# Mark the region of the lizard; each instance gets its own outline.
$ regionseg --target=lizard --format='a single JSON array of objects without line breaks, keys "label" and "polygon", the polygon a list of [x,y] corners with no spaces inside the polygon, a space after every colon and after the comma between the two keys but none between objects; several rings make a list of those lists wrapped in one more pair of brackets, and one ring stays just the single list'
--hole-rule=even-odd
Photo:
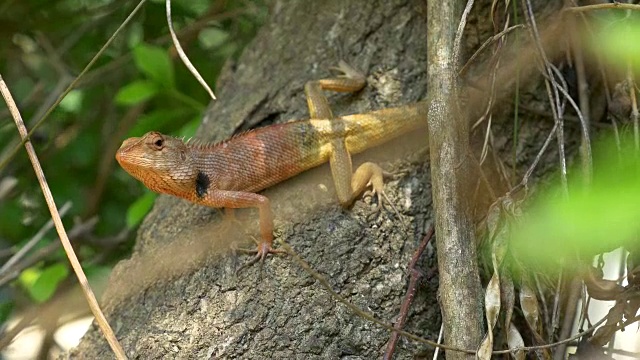
[{"label": "lizard", "polygon": [[428,103],[424,101],[400,107],[383,109],[365,113],[334,117],[323,91],[357,92],[366,86],[366,76],[341,60],[337,69],[342,73],[335,77],[309,81],[304,88],[310,115],[309,119],[271,125],[246,132],[219,143],[194,143],[152,131],[142,136],[126,139],[116,153],[116,159],[123,169],[151,190],[185,199],[194,203],[215,208],[258,208],[260,236],[252,262],[265,259],[268,254],[283,252],[273,248],[273,216],[268,198],[258,192],[317,166],[329,162],[338,200],[343,207],[347,207],[370,186],[379,203],[381,195],[385,197],[383,180],[387,173],[375,163],[365,162],[353,172],[351,156],[425,126]]}]

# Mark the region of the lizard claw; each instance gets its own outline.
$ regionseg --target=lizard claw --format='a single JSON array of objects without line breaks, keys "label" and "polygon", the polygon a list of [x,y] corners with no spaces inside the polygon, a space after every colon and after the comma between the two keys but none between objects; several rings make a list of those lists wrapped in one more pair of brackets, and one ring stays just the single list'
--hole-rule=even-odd
[{"label": "lizard claw", "polygon": [[406,229],[405,224],[398,210],[390,200],[386,194],[383,189],[376,189],[375,187],[371,190],[366,192],[365,196],[369,195],[376,200],[377,204],[376,208],[372,211],[370,215],[375,215],[379,214],[382,209],[385,202],[389,205],[400,221],[402,226],[405,231]]},{"label": "lizard claw", "polygon": [[274,249],[271,244],[265,241],[266,242],[258,242],[256,249],[237,249],[237,251],[248,253],[255,253],[255,256],[236,270],[236,274],[242,270],[260,261],[262,265],[269,254],[286,254],[286,251],[282,250]]},{"label": "lizard claw", "polygon": [[329,69],[341,74],[337,76],[340,78],[358,79],[362,79],[366,77],[358,70],[353,67],[343,60],[339,60],[338,66],[333,66]]}]

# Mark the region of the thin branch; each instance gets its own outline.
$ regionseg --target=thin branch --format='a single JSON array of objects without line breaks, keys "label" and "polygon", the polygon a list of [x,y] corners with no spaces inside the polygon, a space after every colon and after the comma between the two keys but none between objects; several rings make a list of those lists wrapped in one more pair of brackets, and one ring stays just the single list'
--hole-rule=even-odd
[{"label": "thin branch", "polygon": [[[12,267],[7,269],[6,273],[0,274],[0,287],[6,285],[7,283],[16,279],[22,271],[50,257],[52,253],[58,250],[61,244],[59,241],[55,241],[33,252],[33,254],[16,264]],[[68,238],[73,242],[79,237],[92,231],[97,223],[98,219],[97,217],[93,217],[83,222],[76,224],[68,233]],[[96,260],[96,258],[92,258],[92,262]]]},{"label": "thin branch", "polygon": [[466,25],[468,16],[474,4],[474,0],[468,0],[464,10],[460,21],[458,27],[454,41],[454,64],[459,64],[460,60],[462,36],[464,32],[464,29]]},{"label": "thin branch", "polygon": [[506,29],[497,34],[494,35],[485,41],[467,61],[461,68],[458,73],[460,77],[464,75],[475,58],[480,55],[480,54],[486,47],[499,40],[506,35],[512,31],[517,29],[524,28],[524,24],[517,24]]},{"label": "thin branch", "polygon": [[[290,245],[280,238],[279,244],[293,260],[320,284],[336,300],[344,305],[357,315],[364,319],[372,322],[392,332],[396,332],[401,335],[409,339],[437,348],[470,354],[476,354],[476,349],[461,349],[445,345],[438,342],[426,339],[406,331],[397,329],[393,325],[388,324],[356,306],[351,303],[345,298],[336,292],[325,278],[312,268]],[[518,351],[532,351],[551,348],[574,341],[593,332],[608,318],[604,317],[587,329],[569,338],[563,340],[548,344],[493,351],[492,354],[496,355],[514,353]],[[639,316],[630,320],[637,321],[640,317]]]},{"label": "thin branch", "polygon": [[[16,263],[36,245],[53,226],[53,220],[49,219],[45,225],[17,252],[0,268],[0,277],[4,276],[8,269],[12,267]],[[61,208],[59,212],[61,217],[65,216],[65,215],[71,207],[71,202],[67,201]]]},{"label": "thin branch", "polygon": [[415,341],[435,347],[439,347],[448,350],[471,354],[475,354],[476,350],[461,349],[437,343],[431,340],[425,339],[416,335],[401,329],[397,329],[392,325],[380,320],[374,316],[356,306],[334,290],[326,279],[315,270],[293,250],[293,248],[280,237],[279,244],[295,262],[317,281],[326,291],[330,293],[333,298],[344,305],[352,311],[358,316],[364,319],[372,322],[392,332],[396,332],[401,335]]},{"label": "thin branch", "polygon": [[10,151],[9,155],[0,161],[0,170],[4,169],[13,158],[18,153],[20,149],[30,138],[38,127],[39,128],[53,111],[70,91],[74,89],[84,75],[94,64],[106,50],[115,39],[117,36],[126,26],[142,7],[146,0],[141,0],[139,3],[129,15],[116,30],[113,34],[91,60],[74,80],[69,85],[66,89],[49,108],[40,120],[39,120],[32,126],[30,131],[23,138],[21,143],[17,145]]},{"label": "thin branch", "polygon": [[528,23],[528,27],[543,68],[543,74],[546,78],[545,82],[552,110],[556,124],[557,140],[559,152],[561,182],[564,196],[568,196],[568,192],[567,169],[565,153],[563,125],[562,115],[563,111],[558,93],[558,88],[557,84],[554,80],[554,75],[550,63],[542,46],[535,18],[530,1],[531,0],[522,0],[522,6],[525,12],[525,18]]},{"label": "thin branch", "polygon": [[579,117],[583,126],[583,133],[588,135],[581,138],[581,143],[580,148],[582,164],[583,177],[585,180],[584,184],[588,186],[591,182],[591,150],[589,136],[589,131],[591,127],[591,114],[589,94],[589,85],[585,68],[582,45],[577,34],[577,27],[576,20],[572,18],[571,46],[573,57],[573,61],[577,75],[578,97],[580,108]]},{"label": "thin branch", "polygon": [[71,244],[61,219],[52,194],[47,182],[43,171],[34,149],[28,137],[28,133],[18,109],[9,90],[0,74],[0,90],[13,117],[30,159],[39,182],[50,212],[57,231],[63,246],[80,284],[84,294],[100,328],[118,359],[127,359],[124,351],[119,343],[100,308]]},{"label": "thin branch", "polygon": [[166,13],[167,21],[172,40],[173,43],[181,60],[198,81],[209,94],[212,99],[217,100],[213,92],[206,82],[197,70],[193,65],[184,51],[175,33],[172,22],[171,15],[171,0],[166,0]]},{"label": "thin branch", "polygon": [[597,10],[616,9],[623,9],[640,11],[640,5],[623,3],[615,1],[613,3],[609,3],[592,5],[588,5],[576,7],[569,7],[564,9],[564,11],[569,12],[581,12]]},{"label": "thin branch", "polygon": [[[416,293],[419,281],[422,276],[421,272],[417,268],[417,264],[428,244],[432,239],[434,232],[434,228],[432,224],[419,246],[416,250],[410,262],[408,270],[410,276],[409,283],[405,297],[405,298],[401,306],[400,314],[394,326],[397,329],[402,329],[405,325],[408,313]],[[388,344],[383,359],[388,360],[392,359],[399,336],[399,335],[395,330],[392,334]]]},{"label": "thin branch", "polygon": [[556,130],[559,123],[555,122],[553,127],[535,158],[533,162],[523,177],[520,183],[513,188],[509,193],[513,194],[518,191],[523,187],[526,189],[528,188],[528,182],[530,177],[540,161],[542,156],[545,152]]},{"label": "thin branch", "polygon": [[[444,333],[444,328],[443,324],[441,324],[437,340],[437,343],[441,343]],[[439,347],[436,347],[434,351],[433,358],[434,360],[438,359],[438,357],[440,349]]]}]

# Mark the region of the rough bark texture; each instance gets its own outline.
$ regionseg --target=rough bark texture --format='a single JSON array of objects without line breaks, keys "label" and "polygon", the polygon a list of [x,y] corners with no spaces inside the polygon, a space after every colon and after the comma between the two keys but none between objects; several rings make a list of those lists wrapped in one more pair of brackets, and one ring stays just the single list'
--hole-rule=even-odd
[{"label": "rough bark texture", "polygon": [[[429,93],[430,105],[428,115],[433,200],[435,213],[435,228],[437,236],[437,250],[439,277],[439,295],[442,310],[444,343],[455,348],[475,349],[479,346],[482,336],[482,296],[474,235],[475,226],[472,217],[473,176],[475,168],[470,157],[468,118],[462,112],[459,103],[460,84],[457,74],[460,64],[455,63],[459,56],[454,47],[454,42],[464,7],[464,2],[430,1],[428,9],[429,15],[428,26],[429,34],[428,53]],[[473,359],[475,355],[447,350],[446,355],[448,359]]]},{"label": "rough bark texture", "polygon": [[[286,257],[270,256],[263,266],[252,266],[236,276],[233,269],[242,260],[225,252],[234,242],[250,239],[249,234],[233,234],[217,224],[220,212],[162,195],[142,225],[132,258],[116,265],[103,301],[105,312],[130,359],[180,358],[321,359],[330,358],[379,359],[389,338],[389,332],[360,318],[337,302],[306,273]],[[228,65],[217,85],[218,100],[207,111],[199,137],[216,142],[240,130],[308,116],[302,88],[306,81],[328,76],[328,69],[342,59],[368,74],[368,87],[356,95],[333,95],[329,98],[336,115],[405,104],[426,98],[427,40],[425,1],[417,0],[389,0],[367,1],[322,0],[298,2],[274,1],[270,20],[236,63]],[[407,153],[404,145],[419,142],[426,149],[425,135],[417,134],[356,158],[355,163],[376,160],[386,169],[400,175],[386,184],[385,190],[402,215],[399,220],[392,210],[369,216],[374,206],[367,197],[347,212],[338,206],[327,165],[268,190],[276,216],[276,239],[284,239],[329,280],[333,288],[361,308],[390,323],[397,316],[408,279],[407,265],[432,219],[428,156],[426,151]],[[423,283],[415,298],[405,330],[436,340],[440,324],[440,308],[436,299],[437,282]],[[93,327],[70,356],[75,359],[109,359],[113,356],[100,332]],[[488,14],[490,0],[476,7],[484,20],[470,22],[470,46],[477,48],[491,30]],[[520,153],[525,157],[539,148],[530,144],[545,138],[543,122],[523,124]],[[408,359],[430,348],[402,339],[396,351],[396,359]],[[434,248],[429,248],[419,266],[424,270],[435,267]],[[257,213],[249,211],[245,213],[252,235],[257,228]],[[495,141],[509,148],[509,130]]]}]

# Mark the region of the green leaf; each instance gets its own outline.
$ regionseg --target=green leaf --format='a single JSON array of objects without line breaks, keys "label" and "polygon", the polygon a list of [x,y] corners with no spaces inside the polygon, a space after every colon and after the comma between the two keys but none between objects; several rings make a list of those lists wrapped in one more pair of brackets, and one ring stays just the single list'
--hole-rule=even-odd
[{"label": "green leaf", "polygon": [[141,43],[133,49],[134,60],[137,68],[142,72],[151,80],[168,88],[173,88],[175,83],[174,80],[174,70],[171,60],[168,55],[167,51],[159,47]]},{"label": "green leaf", "polygon": [[192,116],[194,112],[192,109],[185,107],[177,107],[179,108],[159,109],[138,118],[134,127],[129,131],[128,136],[140,136],[149,131],[153,130],[165,133],[172,133],[185,123],[186,119]]},{"label": "green leaf", "polygon": [[64,110],[71,113],[78,113],[81,109],[83,97],[83,92],[79,90],[73,90],[67,94],[60,103],[59,107]]},{"label": "green leaf", "polygon": [[563,196],[560,183],[540,194],[522,219],[522,223],[514,234],[514,249],[526,259],[550,268],[557,267],[560,262],[574,259],[578,253],[582,259],[587,259],[600,253],[611,251],[621,246],[631,246],[640,228],[640,164],[633,155],[633,141],[626,139],[619,153],[615,141],[609,141],[594,147],[594,178],[589,188],[584,188],[584,180],[577,175],[580,171],[573,171],[570,180],[568,197]]},{"label": "green leaf", "polygon": [[210,28],[206,28],[201,31],[198,36],[198,39],[200,43],[205,49],[209,49],[217,47],[221,45],[226,42],[229,37],[229,33],[222,29],[212,27]]},{"label": "green leaf", "polygon": [[69,270],[65,264],[61,263],[57,263],[46,268],[42,271],[37,279],[28,290],[31,297],[37,302],[41,303],[51,298],[61,281],[62,281],[69,275]]},{"label": "green leaf", "polygon": [[3,295],[0,299],[0,323],[1,323],[5,324],[8,319],[12,313],[15,306],[14,302],[7,296],[3,294]]},{"label": "green leaf", "polygon": [[29,288],[33,286],[33,285],[37,280],[41,273],[37,268],[32,267],[26,269],[20,273],[18,280],[20,284],[22,284],[25,288]]},{"label": "green leaf", "polygon": [[126,220],[128,228],[132,228],[139,224],[147,213],[149,212],[153,204],[157,194],[151,192],[147,192],[128,207],[127,213]]},{"label": "green leaf", "polygon": [[120,105],[126,105],[131,106],[145,101],[156,95],[159,91],[158,87],[155,82],[144,80],[137,80],[121,88],[116,95],[115,102]]},{"label": "green leaf", "polygon": [[144,29],[141,23],[133,23],[129,25],[129,32],[127,38],[127,43],[128,47],[132,49],[139,45],[143,41],[144,35]]},{"label": "green leaf", "polygon": [[599,20],[599,27],[593,33],[594,35],[590,42],[592,50],[598,53],[611,64],[616,66],[620,69],[625,69],[629,65],[634,66],[636,71],[640,71],[640,15],[633,13],[627,17],[623,11],[610,10],[602,13]]},{"label": "green leaf", "polygon": [[199,115],[197,115],[180,129],[178,133],[180,137],[189,138],[193,137],[195,134],[201,123],[202,117]]}]

